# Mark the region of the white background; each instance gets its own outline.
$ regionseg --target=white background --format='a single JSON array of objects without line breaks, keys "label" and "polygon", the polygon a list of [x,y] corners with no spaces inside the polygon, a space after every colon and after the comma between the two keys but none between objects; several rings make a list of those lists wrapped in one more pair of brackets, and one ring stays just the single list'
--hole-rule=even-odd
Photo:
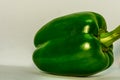
[{"label": "white background", "polygon": [[[33,72],[33,74],[29,75],[29,70],[26,71],[26,68],[23,67],[31,67],[30,71],[32,68],[34,72],[40,71],[36,69],[32,61],[32,55],[35,48],[33,44],[33,41],[35,33],[46,23],[52,19],[61,16],[77,12],[88,11],[93,11],[99,13],[104,16],[104,17],[106,20],[108,28],[108,31],[110,31],[119,25],[120,25],[120,0],[0,0],[0,66],[0,80],[7,80],[9,76],[9,80],[14,80],[14,78],[16,75],[17,77],[16,78],[15,80],[20,80],[20,77],[24,80],[50,80],[46,77],[42,78],[40,76],[36,76]],[[110,70],[114,68],[119,70],[120,59],[120,40],[118,40],[118,41],[114,43],[114,50],[115,60],[114,65]],[[33,75],[33,79],[31,78],[27,78],[25,79],[20,76],[19,77],[18,75],[22,74],[19,68],[21,69],[25,72],[24,75],[27,74],[28,74],[29,77]],[[113,79],[108,76],[110,75],[107,75],[108,77],[104,79],[106,80],[109,78],[109,80],[118,80],[119,76],[118,78],[119,75],[118,75]],[[69,78],[59,77],[57,79],[55,78],[55,80],[59,79],[60,80],[70,80]],[[84,79],[85,80],[88,78],[78,78],[82,80]],[[52,76],[51,75],[51,80],[53,80],[52,77],[54,77],[56,76]],[[79,79],[73,78],[71,80],[75,79],[75,80]],[[8,74],[8,76],[7,73],[9,73],[11,74],[11,77],[9,74]],[[109,72],[107,69],[106,73]],[[16,70],[18,70],[19,71],[17,73]],[[120,72],[116,72],[114,74],[118,73]],[[48,76],[44,74],[43,76]],[[14,68],[14,67],[18,67],[18,68]],[[38,72],[39,75],[40,72]],[[14,75],[12,75],[12,74],[16,74]],[[102,78],[103,80],[104,78],[104,77]],[[11,73],[12,70],[13,72]],[[105,73],[104,76],[106,75]]]}]

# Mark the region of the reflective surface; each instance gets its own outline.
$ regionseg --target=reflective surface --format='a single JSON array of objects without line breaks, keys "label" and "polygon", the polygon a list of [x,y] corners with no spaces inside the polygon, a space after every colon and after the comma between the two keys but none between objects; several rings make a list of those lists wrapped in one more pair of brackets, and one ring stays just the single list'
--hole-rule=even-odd
[{"label": "reflective surface", "polygon": [[28,67],[12,66],[6,66],[0,65],[0,80],[119,80],[120,78],[120,71],[117,66],[113,66],[109,69],[103,72],[93,76],[87,77],[76,77],[64,76],[60,76],[48,74],[38,70],[37,68],[33,67]]}]

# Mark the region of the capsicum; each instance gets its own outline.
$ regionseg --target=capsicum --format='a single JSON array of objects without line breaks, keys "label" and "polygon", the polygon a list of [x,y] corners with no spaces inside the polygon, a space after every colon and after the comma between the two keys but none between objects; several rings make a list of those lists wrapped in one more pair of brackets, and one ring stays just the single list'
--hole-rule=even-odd
[{"label": "capsicum", "polygon": [[80,76],[89,76],[105,70],[109,68],[112,64],[114,59],[113,50],[113,42],[119,39],[120,37],[120,26],[119,26],[112,31],[108,32],[106,22],[103,16],[95,12],[91,12],[87,11],[85,12],[81,12],[69,14],[61,17],[56,18],[52,20],[43,26],[36,34],[34,38],[34,44],[36,48],[36,49],[34,52],[32,57],[33,61],[35,64],[39,69],[49,73],[60,75]]}]

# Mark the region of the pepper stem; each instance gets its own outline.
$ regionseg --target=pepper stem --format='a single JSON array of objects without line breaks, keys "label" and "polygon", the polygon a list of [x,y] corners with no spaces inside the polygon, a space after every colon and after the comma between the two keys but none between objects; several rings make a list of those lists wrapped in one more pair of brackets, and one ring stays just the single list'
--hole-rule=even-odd
[{"label": "pepper stem", "polygon": [[114,43],[112,42],[114,42],[120,38],[120,25],[112,31],[110,32],[104,33],[100,35],[100,42],[107,47],[108,47]]}]

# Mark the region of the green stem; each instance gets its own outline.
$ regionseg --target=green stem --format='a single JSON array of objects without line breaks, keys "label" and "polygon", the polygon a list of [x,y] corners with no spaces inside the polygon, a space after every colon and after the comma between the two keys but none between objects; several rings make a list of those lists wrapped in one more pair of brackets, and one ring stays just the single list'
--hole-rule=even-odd
[{"label": "green stem", "polygon": [[112,31],[107,33],[104,33],[100,35],[100,42],[107,47],[113,44],[113,42],[114,42],[120,38],[120,25]]}]

